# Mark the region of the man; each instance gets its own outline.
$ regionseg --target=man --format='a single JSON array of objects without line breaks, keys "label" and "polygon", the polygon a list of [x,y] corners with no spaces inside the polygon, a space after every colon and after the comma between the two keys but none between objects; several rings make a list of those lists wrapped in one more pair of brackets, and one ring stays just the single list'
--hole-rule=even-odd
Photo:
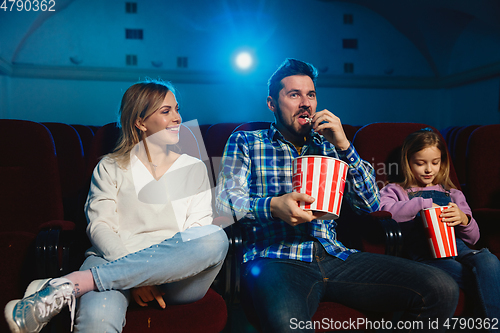
[{"label": "man", "polygon": [[275,121],[269,129],[234,133],[229,139],[224,152],[218,183],[217,208],[220,213],[231,213],[237,217],[242,227],[244,243],[242,275],[244,292],[252,301],[264,332],[314,332],[310,325],[296,325],[296,323],[309,323],[321,300],[333,301],[363,310],[380,311],[402,311],[401,321],[421,322],[420,330],[431,330],[430,319],[437,319],[441,326],[453,313],[458,300],[458,286],[449,276],[434,268],[400,258],[357,251],[347,248],[336,239],[335,221],[316,220],[313,212],[301,209],[298,205],[299,200],[311,203],[316,199],[304,194],[292,192],[292,159],[304,155],[324,155],[341,159],[349,165],[344,196],[354,210],[361,213],[376,211],[380,204],[372,166],[361,159],[343,131],[340,119],[328,110],[316,111],[317,103],[315,86],[317,71],[312,65],[295,59],[287,59],[272,76],[268,83],[269,95],[266,103],[275,116]]}]

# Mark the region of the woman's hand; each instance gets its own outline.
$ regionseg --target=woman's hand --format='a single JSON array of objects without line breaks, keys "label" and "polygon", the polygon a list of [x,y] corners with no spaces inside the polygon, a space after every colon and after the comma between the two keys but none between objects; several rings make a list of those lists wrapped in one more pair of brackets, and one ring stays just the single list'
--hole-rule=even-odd
[{"label": "woman's hand", "polygon": [[136,303],[144,307],[149,305],[146,303],[152,301],[156,299],[161,308],[167,308],[162,296],[165,294],[160,292],[156,286],[145,286],[131,289],[131,293]]},{"label": "woman's hand", "polygon": [[442,218],[442,222],[444,222],[448,224],[446,225],[453,227],[458,225],[461,224],[465,226],[469,224],[469,219],[467,215],[460,210],[458,206],[454,203],[449,203],[449,208],[443,210],[440,216]]}]

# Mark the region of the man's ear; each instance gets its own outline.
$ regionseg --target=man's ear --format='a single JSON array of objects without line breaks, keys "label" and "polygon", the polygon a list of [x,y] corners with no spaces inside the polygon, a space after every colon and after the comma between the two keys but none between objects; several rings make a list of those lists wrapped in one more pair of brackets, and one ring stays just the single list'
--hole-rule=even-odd
[{"label": "man's ear", "polygon": [[276,102],[274,100],[271,96],[268,96],[267,99],[267,104],[269,109],[273,112],[275,112],[277,108]]},{"label": "man's ear", "polygon": [[147,129],[145,125],[144,124],[143,120],[140,118],[138,118],[137,120],[136,118],[135,125],[138,129],[142,131],[146,131]]}]

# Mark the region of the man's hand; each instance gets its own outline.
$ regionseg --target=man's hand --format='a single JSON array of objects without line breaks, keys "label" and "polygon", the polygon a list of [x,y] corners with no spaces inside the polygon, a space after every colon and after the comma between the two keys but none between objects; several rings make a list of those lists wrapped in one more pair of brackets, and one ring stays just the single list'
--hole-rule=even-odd
[{"label": "man's hand", "polygon": [[326,140],[333,144],[337,148],[341,150],[345,150],[349,148],[350,143],[346,136],[339,118],[326,109],[315,113],[312,119],[312,129],[324,136]]},{"label": "man's hand", "polygon": [[[292,226],[295,226],[302,223],[310,222],[316,218],[313,212],[304,210],[299,207],[299,201],[303,201],[307,203],[313,203],[316,199],[306,194],[294,192],[280,196],[271,198],[271,213],[274,218],[280,219]],[[324,213],[319,214],[323,215]]]},{"label": "man's hand", "polygon": [[156,286],[145,286],[131,289],[131,293],[136,303],[144,307],[149,305],[146,303],[152,301],[156,299],[161,308],[167,308],[162,296],[165,294],[160,292]]}]

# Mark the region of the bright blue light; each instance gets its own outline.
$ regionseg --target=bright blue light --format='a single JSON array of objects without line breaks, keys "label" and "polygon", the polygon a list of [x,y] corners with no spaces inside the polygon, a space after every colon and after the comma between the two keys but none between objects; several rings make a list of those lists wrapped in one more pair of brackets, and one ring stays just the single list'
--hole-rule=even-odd
[{"label": "bright blue light", "polygon": [[252,66],[253,62],[252,56],[247,52],[242,52],[238,54],[236,58],[236,63],[239,68],[244,70],[249,68]]},{"label": "bright blue light", "polygon": [[257,276],[259,275],[261,270],[260,269],[258,266],[254,266],[253,268],[252,266],[251,273],[253,276]]}]

